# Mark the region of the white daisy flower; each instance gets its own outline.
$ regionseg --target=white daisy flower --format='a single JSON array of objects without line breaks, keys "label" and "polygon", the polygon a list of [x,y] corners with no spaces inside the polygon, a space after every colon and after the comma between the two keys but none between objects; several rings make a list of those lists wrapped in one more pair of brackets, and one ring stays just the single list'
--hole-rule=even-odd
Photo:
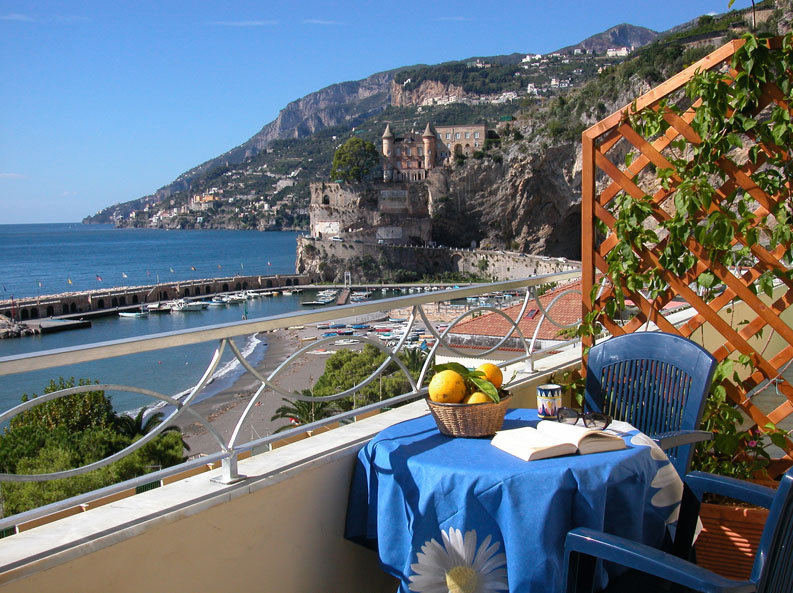
[{"label": "white daisy flower", "polygon": [[491,593],[508,590],[505,553],[497,553],[500,546],[499,542],[490,545],[491,535],[487,536],[477,549],[477,535],[475,530],[466,531],[464,537],[461,530],[451,528],[448,533],[441,531],[442,545],[433,539],[425,543],[417,555],[417,563],[411,565],[411,570],[415,573],[409,577],[409,590],[418,593]]}]

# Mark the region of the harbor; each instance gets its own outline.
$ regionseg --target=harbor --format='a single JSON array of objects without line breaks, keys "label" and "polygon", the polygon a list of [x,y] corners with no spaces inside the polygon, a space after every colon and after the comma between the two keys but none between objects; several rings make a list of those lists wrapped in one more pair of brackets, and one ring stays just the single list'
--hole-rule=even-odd
[{"label": "harbor", "polygon": [[146,285],[71,292],[16,299],[7,299],[0,301],[0,314],[14,321],[25,322],[45,318],[63,317],[68,318],[88,318],[99,315],[114,315],[118,312],[148,304],[155,306],[160,303],[182,299],[190,301],[230,292],[249,291],[269,291],[308,284],[309,276],[294,274],[278,274],[270,276],[259,275],[222,277]]}]

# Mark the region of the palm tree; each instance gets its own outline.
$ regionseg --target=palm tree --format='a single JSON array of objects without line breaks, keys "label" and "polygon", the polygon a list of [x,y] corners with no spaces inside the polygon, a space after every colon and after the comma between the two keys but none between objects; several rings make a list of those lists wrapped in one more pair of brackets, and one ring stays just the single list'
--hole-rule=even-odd
[{"label": "palm tree", "polygon": [[399,354],[399,357],[414,377],[416,379],[419,375],[423,366],[427,356],[427,352],[423,351],[419,348],[411,348],[403,351]]},{"label": "palm tree", "polygon": [[[119,433],[132,439],[134,439],[139,436],[144,436],[153,430],[162,423],[164,416],[164,412],[158,412],[146,415],[147,408],[140,409],[135,417],[125,414],[120,414],[117,418],[117,429]],[[163,435],[166,432],[177,432],[181,435],[181,431],[179,427],[175,426],[169,426],[162,431]],[[186,451],[190,451],[190,446],[182,439],[182,445]]]},{"label": "palm tree", "polygon": [[[281,398],[286,404],[277,408],[274,415],[272,416],[271,421],[279,419],[288,419],[290,423],[279,428],[274,432],[280,432],[288,429],[295,425],[308,424],[334,415],[338,410],[333,402],[319,401],[291,400],[287,398]],[[313,396],[311,389],[303,389],[301,395]]]}]

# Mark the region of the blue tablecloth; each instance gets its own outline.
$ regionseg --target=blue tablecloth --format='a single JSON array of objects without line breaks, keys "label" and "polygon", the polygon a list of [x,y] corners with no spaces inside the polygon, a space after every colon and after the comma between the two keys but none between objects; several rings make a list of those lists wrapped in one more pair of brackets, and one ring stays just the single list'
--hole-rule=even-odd
[{"label": "blue tablecloth", "polygon": [[[479,580],[478,592],[501,591],[543,593],[561,592],[564,538],[570,529],[581,526],[601,530],[655,546],[663,544],[667,524],[675,519],[683,485],[663,453],[646,437],[625,423],[617,425],[628,445],[626,450],[525,462],[492,446],[489,439],[452,438],[441,435],[429,415],[388,427],[359,451],[348,504],[346,538],[377,548],[383,569],[401,580],[400,592],[445,591],[446,576],[463,581]],[[503,429],[537,424],[536,410],[509,410]],[[597,577],[602,587],[607,583],[607,572],[602,569]]]}]

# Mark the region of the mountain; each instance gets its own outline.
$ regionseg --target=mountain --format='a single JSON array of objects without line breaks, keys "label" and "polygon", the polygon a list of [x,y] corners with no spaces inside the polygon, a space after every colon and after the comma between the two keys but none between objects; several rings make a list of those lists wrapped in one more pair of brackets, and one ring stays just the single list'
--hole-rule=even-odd
[{"label": "mountain", "polygon": [[555,53],[568,53],[576,49],[580,49],[599,54],[605,53],[609,48],[632,47],[641,47],[655,40],[661,34],[648,28],[622,23],[603,32],[592,36],[575,45],[566,46]]},{"label": "mountain", "polygon": [[[744,17],[734,10],[723,15],[702,17],[664,34],[624,23],[556,52],[524,60],[525,54],[472,58],[430,66],[414,65],[376,74],[364,79],[332,85],[288,104],[276,118],[243,144],[180,175],[175,181],[149,196],[107,208],[84,222],[114,222],[120,226],[157,226],[171,228],[248,228],[252,229],[307,228],[310,182],[328,180],[333,152],[351,134],[378,145],[386,122],[398,133],[424,129],[426,124],[489,123],[496,136],[466,162],[457,163],[431,192],[437,197],[432,236],[439,243],[456,246],[479,244],[575,258],[580,184],[578,151],[581,130],[709,51],[702,44],[703,33],[741,34],[733,25]],[[632,46],[640,48],[625,56],[605,56],[607,49]],[[194,196],[208,199],[196,204]]]},{"label": "mountain", "polygon": [[168,197],[176,192],[188,189],[191,182],[205,173],[219,166],[236,165],[270,147],[274,140],[306,137],[322,129],[339,125],[353,126],[386,108],[390,103],[390,90],[394,70],[375,74],[361,80],[334,84],[289,103],[280,112],[277,118],[268,124],[244,143],[182,174],[173,182],[157,191],[155,195],[159,200]]}]

